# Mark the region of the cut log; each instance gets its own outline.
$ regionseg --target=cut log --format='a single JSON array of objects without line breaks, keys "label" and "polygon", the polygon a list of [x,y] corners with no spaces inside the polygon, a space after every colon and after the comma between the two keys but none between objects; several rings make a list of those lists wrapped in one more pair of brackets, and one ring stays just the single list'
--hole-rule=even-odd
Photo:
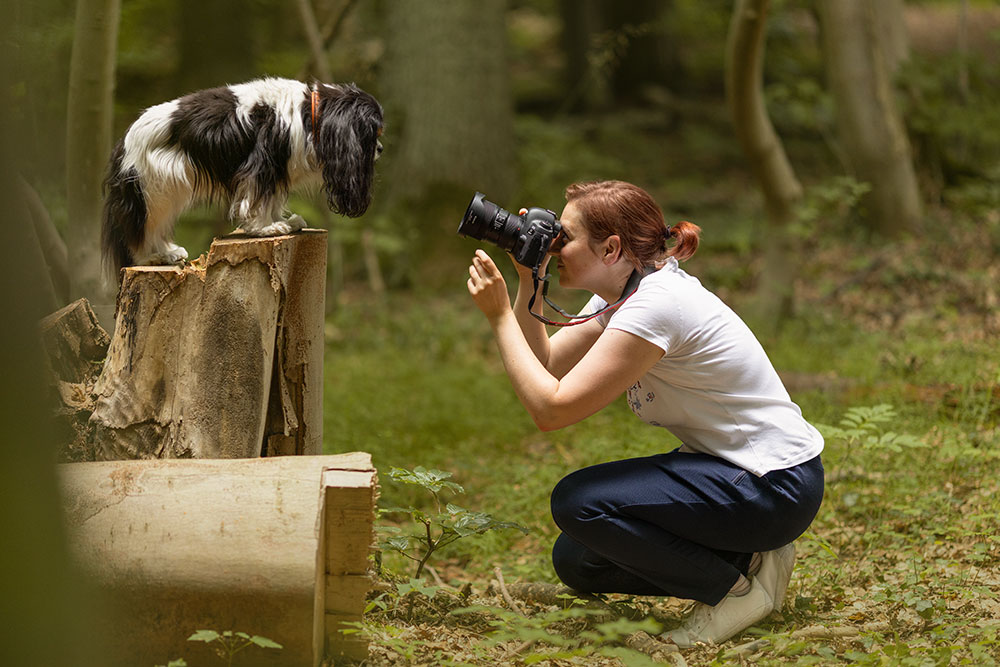
[{"label": "cut log", "polygon": [[60,472],[72,552],[84,573],[106,594],[115,614],[101,634],[107,639],[108,664],[156,666],[183,656],[190,665],[213,661],[205,644],[185,641],[196,629],[241,631],[266,637],[284,646],[281,650],[249,649],[240,654],[240,665],[317,665],[326,658],[367,658],[367,645],[361,633],[343,634],[346,624],[360,621],[369,587],[368,556],[373,537],[373,516],[378,482],[368,454],[356,453],[333,456],[305,456],[234,460],[183,460],[62,463]]},{"label": "cut log", "polygon": [[125,269],[118,300],[115,328],[107,359],[94,390],[96,399],[92,416],[96,459],[256,457],[271,454],[319,454],[322,450],[322,375],[326,248],[326,231],[306,230],[292,235],[269,238],[229,237],[214,241],[207,256],[186,267],[132,267]]},{"label": "cut log", "polygon": [[109,346],[110,338],[102,327],[86,299],[80,299],[43,318],[38,326],[43,351],[45,383],[49,389],[49,402],[54,406],[53,419],[60,443],[59,458],[64,461],[89,460],[93,458],[89,437],[91,430],[89,421],[93,408],[93,391]]},{"label": "cut log", "polygon": [[107,333],[100,325],[97,318],[86,299],[80,299],[41,319],[39,326],[41,340],[52,381],[74,384],[94,383],[109,347],[110,339]]}]

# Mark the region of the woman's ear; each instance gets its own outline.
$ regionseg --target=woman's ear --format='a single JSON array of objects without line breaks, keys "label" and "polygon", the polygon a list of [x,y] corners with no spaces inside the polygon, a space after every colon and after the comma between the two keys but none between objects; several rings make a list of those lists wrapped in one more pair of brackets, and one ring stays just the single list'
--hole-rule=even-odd
[{"label": "woman's ear", "polygon": [[602,260],[608,266],[615,264],[622,257],[622,245],[619,235],[610,235],[602,244],[603,249]]}]

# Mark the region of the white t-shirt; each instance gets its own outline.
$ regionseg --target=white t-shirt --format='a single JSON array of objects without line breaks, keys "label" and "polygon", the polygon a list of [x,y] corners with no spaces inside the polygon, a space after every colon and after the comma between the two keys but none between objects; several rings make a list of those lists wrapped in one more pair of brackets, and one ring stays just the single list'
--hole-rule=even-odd
[{"label": "white t-shirt", "polygon": [[[743,321],[724,303],[670,258],[663,268],[643,278],[637,291],[614,312],[596,318],[602,326],[629,332],[664,349],[664,356],[628,390],[627,399],[634,413],[649,424],[664,427],[680,439],[687,449],[718,456],[759,476],[808,461],[822,452],[824,441],[819,432],[803,418],[800,408],[793,403],[760,343]],[[592,313],[606,305],[606,301],[595,295],[581,313]]]}]

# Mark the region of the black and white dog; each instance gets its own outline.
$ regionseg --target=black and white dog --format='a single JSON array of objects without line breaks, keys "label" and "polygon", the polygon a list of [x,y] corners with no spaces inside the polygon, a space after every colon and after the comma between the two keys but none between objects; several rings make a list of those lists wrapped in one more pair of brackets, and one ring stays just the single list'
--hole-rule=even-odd
[{"label": "black and white dog", "polygon": [[183,264],[188,251],[172,242],[174,222],[181,212],[197,201],[218,199],[229,202],[229,215],[247,235],[274,236],[298,230],[306,224],[298,214],[288,217],[284,208],[290,189],[323,185],[331,210],[354,218],[364,213],[371,202],[375,162],[382,151],[383,110],[375,98],[352,84],[308,84],[287,79],[267,78],[240,84],[204,90],[149,108],[135,121],[113,151],[105,184],[106,196],[102,228],[102,252],[106,269],[117,278],[123,266],[155,264]]}]

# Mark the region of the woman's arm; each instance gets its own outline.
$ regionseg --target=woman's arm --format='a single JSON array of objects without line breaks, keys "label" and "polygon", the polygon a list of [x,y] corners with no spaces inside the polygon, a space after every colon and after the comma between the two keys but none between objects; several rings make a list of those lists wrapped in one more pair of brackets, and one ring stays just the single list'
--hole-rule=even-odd
[{"label": "woman's arm", "polygon": [[548,370],[534,353],[510,305],[503,279],[495,265],[485,252],[479,250],[470,269],[469,291],[493,328],[502,360],[517,395],[536,424],[543,430],[554,430],[580,421],[606,406],[653,366],[663,353],[662,349],[634,335],[618,330],[605,330],[574,365],[560,378]]},{"label": "woman's arm", "polygon": [[[598,322],[592,321],[569,327],[562,328],[550,337],[543,323],[531,315],[528,306],[535,288],[530,269],[514,262],[519,278],[519,282],[513,306],[513,311],[527,342],[535,355],[547,370],[557,378],[561,378],[577,363],[596,341],[604,329]],[[540,281],[532,311],[540,314],[543,308],[542,285]],[[540,270],[544,273],[545,265]]]}]

